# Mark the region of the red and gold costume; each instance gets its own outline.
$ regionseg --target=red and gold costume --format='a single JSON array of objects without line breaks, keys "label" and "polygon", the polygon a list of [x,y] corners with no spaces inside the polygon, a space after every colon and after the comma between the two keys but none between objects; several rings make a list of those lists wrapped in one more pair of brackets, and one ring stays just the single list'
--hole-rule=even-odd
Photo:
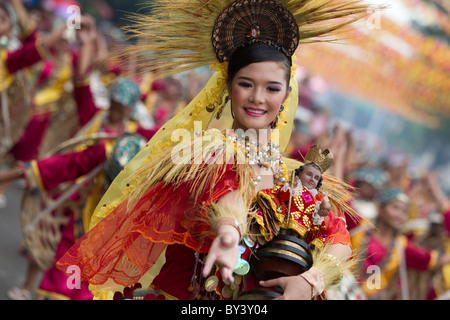
[{"label": "red and gold costume", "polygon": [[[53,155],[43,160],[33,160],[27,164],[27,172],[29,177],[33,176],[36,183],[37,190],[29,189],[25,195],[25,199],[31,203],[41,202],[49,196],[49,191],[59,197],[60,190],[53,190],[64,181],[69,181],[74,184],[100,165],[104,163],[116,144],[116,139],[126,134],[138,133],[145,136],[145,140],[151,139],[156,130],[140,128],[134,121],[124,121],[121,127],[115,129],[108,126],[107,115],[105,111],[96,107],[88,83],[76,87],[74,93],[78,108],[79,120],[84,126],[73,139],[69,140],[65,148],[69,148],[76,151],[71,153]],[[63,203],[57,210],[63,210],[68,219],[59,226],[63,233],[56,249],[56,261],[40,261],[40,256],[36,257],[40,267],[45,270],[43,281],[39,290],[40,294],[52,298],[79,299],[88,299],[93,298],[85,284],[82,290],[72,290],[66,286],[67,276],[56,268],[55,262],[88,230],[92,214],[105,190],[105,173],[101,170],[90,177],[78,191],[72,194],[69,204]],[[138,86],[134,84],[134,100],[139,98]],[[119,78],[117,83],[124,83],[133,86],[131,81]],[[32,243],[25,243],[25,246],[32,246]],[[122,85],[116,87],[119,92]],[[101,139],[99,144],[94,143]],[[126,96],[125,91],[122,96]]]},{"label": "red and gold costume", "polygon": [[[7,94],[9,119],[3,119],[3,114],[0,115],[0,133],[2,137],[2,145],[3,143],[3,137],[11,138],[10,145],[0,146],[1,147],[11,148],[21,137],[24,132],[31,115],[31,89],[29,85],[29,79],[26,73],[20,71],[35,64],[40,61],[46,58],[49,54],[43,45],[43,39],[39,37],[35,28],[30,27],[20,39],[22,43],[21,47],[15,50],[11,51],[5,48],[0,49],[1,68],[0,73],[1,73],[0,90]],[[11,121],[11,132],[5,132],[3,125],[3,121]],[[6,106],[1,107],[6,109]]]},{"label": "red and gold costume", "polygon": [[[106,151],[105,144],[101,143],[100,144],[90,147],[82,151],[53,156],[39,160],[33,160],[24,164],[24,168],[25,178],[28,183],[28,187],[33,194],[41,193],[48,194],[55,194],[51,197],[57,198],[60,194],[57,188],[65,182],[73,182],[92,171],[99,165],[105,162],[107,156]],[[88,198],[96,194],[91,186],[100,185],[95,179],[92,183],[84,187],[84,193],[88,193],[83,197],[80,192],[73,194],[68,202],[59,209],[57,215],[63,215],[65,219],[60,218],[59,222],[65,222],[58,225],[61,230],[61,238],[57,245],[54,260],[55,261],[59,260],[63,255],[76,241],[83,233],[84,226],[89,224],[89,215],[86,215],[81,202],[89,203]],[[41,283],[37,292],[43,296],[54,299],[66,299],[81,300],[92,299],[92,295],[89,291],[86,283],[82,284],[80,288],[76,290],[69,289],[66,283],[68,278],[64,273],[59,270],[49,261],[42,261],[43,257],[37,257],[41,266],[44,262],[48,266],[44,271]],[[100,195],[97,192],[97,202]],[[103,178],[98,175],[97,180]]]},{"label": "red and gold costume", "polygon": [[[401,299],[398,278],[400,263],[403,254],[407,268],[422,271],[431,271],[436,267],[438,255],[437,251],[426,250],[416,246],[409,241],[406,236],[400,235],[393,241],[390,247],[387,247],[378,240],[368,228],[364,228],[352,235],[351,239],[353,245],[356,250],[363,247],[366,248],[365,252],[365,256],[360,265],[357,276],[360,276],[361,287],[365,293],[368,299]],[[373,273],[372,265],[380,268],[380,279],[379,286],[367,285],[366,281]]]},{"label": "red and gold costume", "polygon": [[[313,215],[316,209],[316,201],[324,202],[324,197],[320,192],[315,196],[304,186],[301,194],[292,196],[289,225],[289,229],[295,230],[299,237],[309,244],[322,249],[325,243],[333,243],[350,244],[350,239],[349,234],[346,228],[346,221],[343,215],[339,215],[335,212],[331,212],[320,224],[316,225],[313,222]],[[262,190],[258,192],[256,201],[260,204],[260,209],[256,211],[255,218],[260,227],[261,234],[265,236],[265,241],[271,241],[276,233],[269,226],[273,224],[269,220],[275,220],[282,228],[286,228],[284,220],[288,209],[288,205],[291,194],[289,190],[283,191],[283,186],[277,186],[272,189]]]},{"label": "red and gold costume", "polygon": [[[23,170],[30,192],[35,195],[42,194],[52,198],[57,202],[60,197],[67,196],[64,200],[51,214],[54,220],[47,216],[43,217],[47,226],[53,226],[60,234],[58,241],[54,249],[53,257],[39,255],[39,244],[33,243],[25,243],[44,272],[41,283],[37,291],[42,296],[53,299],[92,300],[92,295],[88,289],[87,283],[82,283],[79,288],[73,289],[67,285],[68,278],[65,273],[56,268],[56,263],[65,253],[85,232],[89,225],[91,216],[94,208],[103,194],[109,182],[120,168],[116,166],[117,161],[131,157],[136,153],[135,149],[142,147],[146,140],[138,135],[127,135],[114,142],[113,148],[107,146],[112,140],[102,141],[81,151],[61,154],[38,160],[34,160],[23,165]],[[41,239],[38,234],[33,234],[34,229],[29,233],[25,227],[25,241],[45,239],[45,233]],[[69,188],[76,182],[80,184],[79,188],[75,191],[64,186],[64,183],[69,183]],[[119,150],[119,146],[128,143],[131,147],[126,145]],[[42,207],[44,208],[52,205],[48,202]],[[43,232],[49,232],[53,228],[44,229]],[[42,225],[40,221],[36,227],[38,228]]]}]

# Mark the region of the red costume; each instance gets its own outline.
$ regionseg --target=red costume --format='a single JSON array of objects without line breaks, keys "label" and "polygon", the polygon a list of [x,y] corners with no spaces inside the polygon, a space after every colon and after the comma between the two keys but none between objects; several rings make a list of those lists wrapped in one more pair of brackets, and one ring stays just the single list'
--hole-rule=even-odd
[{"label": "red costume", "polygon": [[[324,196],[319,192],[315,197],[307,188],[303,187],[301,194],[292,196],[290,212],[290,217],[289,228],[295,230],[299,236],[307,243],[322,249],[325,243],[333,243],[350,244],[350,239],[349,234],[346,228],[346,221],[343,215],[330,212],[328,216],[319,224],[314,224],[313,215],[316,209],[316,201],[324,202]],[[278,231],[270,228],[269,220],[275,220],[285,228],[285,216],[289,206],[290,191],[283,191],[281,186],[277,186],[272,189],[268,189],[259,191],[257,197],[257,201],[261,209],[257,211],[255,218],[260,226],[260,232],[265,236],[265,241],[270,241]]]},{"label": "red costume", "polygon": [[[79,152],[57,155],[41,160],[34,160],[23,165],[26,181],[37,181],[34,192],[43,192],[47,193],[55,190],[58,186],[64,182],[71,182],[88,173],[106,160],[106,150],[104,144],[98,144]],[[43,273],[42,281],[37,292],[49,298],[83,300],[92,299],[92,294],[90,293],[86,284],[82,284],[80,289],[72,290],[67,285],[67,276],[53,265]],[[86,202],[86,199],[80,199],[80,193],[74,193],[69,201],[73,204],[63,211],[68,218],[68,222],[61,226],[61,239],[56,250],[55,257],[55,262],[66,252],[83,232],[83,217],[82,210],[75,204],[79,201]],[[87,188],[92,190],[88,184]]]}]

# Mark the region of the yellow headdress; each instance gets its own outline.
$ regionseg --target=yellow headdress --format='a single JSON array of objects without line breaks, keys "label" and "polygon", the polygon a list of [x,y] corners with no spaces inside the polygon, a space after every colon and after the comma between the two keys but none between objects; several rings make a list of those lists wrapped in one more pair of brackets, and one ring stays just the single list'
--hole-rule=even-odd
[{"label": "yellow headdress", "polygon": [[187,70],[224,61],[231,55],[235,48],[241,45],[252,36],[251,31],[257,32],[252,37],[279,45],[291,56],[299,44],[331,40],[330,35],[366,15],[368,6],[363,4],[358,0],[156,0],[152,2],[150,14],[132,14],[129,19],[135,22],[126,28],[132,39],[136,38],[138,44],[123,51],[125,55],[131,53],[137,57],[139,66],[155,72],[155,77],[164,77]]}]

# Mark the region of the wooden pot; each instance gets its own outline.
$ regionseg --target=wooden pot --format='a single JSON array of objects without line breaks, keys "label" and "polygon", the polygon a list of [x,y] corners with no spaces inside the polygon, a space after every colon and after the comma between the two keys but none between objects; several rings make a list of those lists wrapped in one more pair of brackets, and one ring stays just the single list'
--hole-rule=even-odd
[{"label": "wooden pot", "polygon": [[273,299],[283,294],[283,290],[279,287],[267,288],[258,285],[260,279],[264,281],[281,277],[292,276],[298,275],[308,270],[312,265],[312,260],[309,246],[305,242],[294,236],[281,233],[271,241],[256,250],[250,261],[251,272],[257,282],[256,287],[241,293],[237,300],[268,300]]}]

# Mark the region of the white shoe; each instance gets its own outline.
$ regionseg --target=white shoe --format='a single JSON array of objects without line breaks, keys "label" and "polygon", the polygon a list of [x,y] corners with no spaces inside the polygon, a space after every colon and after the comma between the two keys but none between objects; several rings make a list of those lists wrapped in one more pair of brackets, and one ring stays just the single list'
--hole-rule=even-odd
[{"label": "white shoe", "polygon": [[10,288],[7,292],[8,297],[12,300],[31,300],[31,295],[29,291],[27,290],[16,287]]}]

